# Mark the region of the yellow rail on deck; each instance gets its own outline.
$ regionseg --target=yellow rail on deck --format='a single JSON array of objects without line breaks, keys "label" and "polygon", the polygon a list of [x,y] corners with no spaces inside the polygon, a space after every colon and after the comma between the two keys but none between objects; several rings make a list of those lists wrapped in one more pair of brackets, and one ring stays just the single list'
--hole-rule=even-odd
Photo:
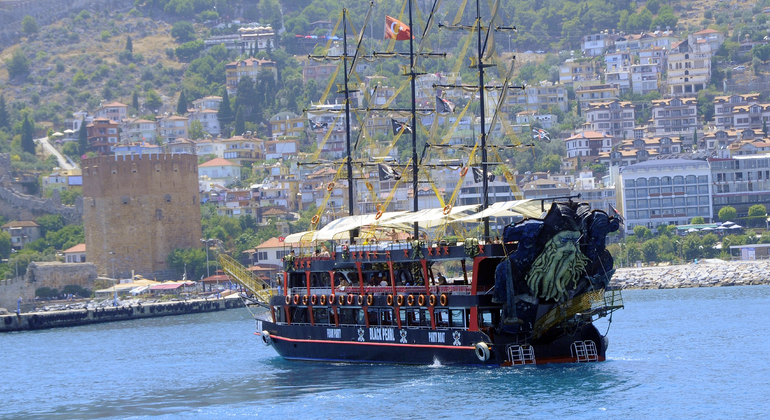
[{"label": "yellow rail on deck", "polygon": [[230,256],[224,254],[220,254],[219,261],[224,271],[231,280],[242,285],[250,291],[261,303],[269,304],[271,298],[274,294],[274,290],[269,287],[269,285],[257,277],[244,266]]}]

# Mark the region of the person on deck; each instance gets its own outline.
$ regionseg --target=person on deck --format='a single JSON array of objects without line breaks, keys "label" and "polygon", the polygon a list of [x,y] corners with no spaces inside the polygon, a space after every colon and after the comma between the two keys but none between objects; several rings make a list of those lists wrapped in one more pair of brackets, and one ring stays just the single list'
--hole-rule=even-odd
[{"label": "person on deck", "polygon": [[447,285],[447,282],[445,277],[439,272],[438,275],[437,279],[438,281],[438,285]]}]

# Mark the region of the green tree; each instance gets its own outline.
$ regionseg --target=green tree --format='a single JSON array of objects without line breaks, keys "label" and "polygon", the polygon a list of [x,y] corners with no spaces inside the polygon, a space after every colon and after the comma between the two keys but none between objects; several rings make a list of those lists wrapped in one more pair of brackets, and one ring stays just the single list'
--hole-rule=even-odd
[{"label": "green tree", "polygon": [[0,231],[0,258],[6,259],[10,257],[12,246],[10,233],[4,231]]},{"label": "green tree", "polygon": [[0,93],[0,129],[5,128],[7,129],[10,128],[10,119],[6,105],[4,95]]},{"label": "green tree", "polygon": [[132,53],[133,51],[133,44],[130,35],[128,35],[126,41],[125,50],[128,51]]},{"label": "green tree", "polygon": [[85,119],[82,119],[80,127],[78,137],[78,152],[80,156],[83,156],[86,152],[88,148],[88,136]]},{"label": "green tree", "polygon": [[693,233],[686,236],[682,244],[682,251],[685,260],[692,260],[698,258],[702,258],[702,241],[700,237],[697,233]]},{"label": "green tree", "polygon": [[633,230],[635,235],[640,241],[644,239],[652,237],[651,236],[651,232],[648,228],[644,226],[638,225],[639,226],[635,226]]},{"label": "green tree", "polygon": [[201,122],[197,120],[193,120],[190,125],[188,132],[189,138],[193,140],[199,140],[203,138],[205,134],[203,126]]},{"label": "green tree", "polygon": [[691,224],[704,224],[705,222],[704,218],[700,216],[696,216],[691,220]]},{"label": "green tree", "polygon": [[186,273],[188,279],[199,279],[206,275],[206,251],[202,249],[191,248],[185,249],[176,249],[168,256],[167,261],[168,266],[179,274],[180,278]]},{"label": "green tree", "polygon": [[236,115],[234,127],[234,135],[242,135],[245,131],[245,122],[243,114],[243,107],[239,106]]},{"label": "green tree", "polygon": [[748,225],[754,227],[764,227],[767,216],[767,210],[765,206],[761,204],[757,204],[751,206],[748,211]]},{"label": "green tree", "polygon": [[180,60],[189,61],[197,57],[204,48],[204,42],[201,40],[196,40],[182,44],[175,49],[175,54]]},{"label": "green tree", "polygon": [[678,22],[678,18],[676,17],[672,8],[667,5],[665,5],[660,8],[658,15],[651,21],[650,30],[654,30],[659,26],[663,31],[666,27],[675,28]]},{"label": "green tree", "polygon": [[24,120],[22,124],[21,135],[21,146],[23,151],[31,154],[35,155],[36,150],[36,146],[34,141],[33,126],[29,120],[27,115],[25,115]]},{"label": "green tree", "polygon": [[225,125],[230,123],[233,119],[232,110],[230,102],[228,93],[226,88],[223,89],[222,99],[223,99],[218,110],[217,115],[219,121],[221,125]]},{"label": "green tree", "polygon": [[57,231],[50,231],[45,235],[45,240],[53,249],[60,250],[64,250],[85,242],[84,231],[84,227],[81,225],[67,225]]},{"label": "green tree", "polygon": [[135,111],[136,109],[136,112],[139,112],[139,103],[138,94],[136,90],[134,90],[132,94],[132,106]]},{"label": "green tree", "polygon": [[22,21],[22,32],[28,36],[38,32],[39,28],[37,23],[35,19],[29,15],[25,15]]},{"label": "green tree", "polygon": [[22,78],[26,76],[29,72],[30,61],[23,52],[22,52],[20,48],[14,51],[10,60],[6,60],[6,67],[8,71],[10,79],[13,79],[18,77]]},{"label": "green tree", "polygon": [[153,89],[150,89],[145,92],[145,105],[151,110],[155,110],[156,114],[157,111],[163,104],[162,100],[159,94]]},{"label": "green tree", "polygon": [[702,254],[703,258],[713,258],[718,255],[718,250],[714,248],[716,245],[719,239],[714,233],[710,233],[703,236],[702,241]]},{"label": "green tree", "polygon": [[[244,117],[250,121],[255,121],[251,118],[254,114],[253,109],[261,103],[257,94],[253,80],[249,77],[243,77],[238,80],[236,97],[234,103],[234,109],[237,111],[240,107],[243,111]],[[236,129],[236,133],[240,133]]]},{"label": "green tree", "polygon": [[78,70],[74,76],[73,75],[72,83],[74,86],[81,87],[85,85],[88,81],[88,79],[82,70]]},{"label": "green tree", "polygon": [[676,226],[674,225],[661,225],[656,228],[657,232],[659,236],[665,236],[670,237],[674,234],[676,230]]},{"label": "green tree", "polygon": [[726,206],[722,208],[721,208],[718,213],[718,218],[723,221],[728,221],[735,220],[737,217],[737,212],[735,208],[731,206]]},{"label": "green tree", "polygon": [[35,221],[41,228],[41,236],[45,237],[48,232],[55,232],[61,230],[65,225],[64,218],[60,215],[45,215],[37,218]]},{"label": "green tree", "polygon": [[658,261],[659,246],[656,240],[651,239],[644,242],[641,247],[642,253],[644,257],[645,262]]},{"label": "green tree", "polygon": [[753,57],[757,58],[763,62],[770,60],[770,44],[765,44],[763,45],[755,45],[752,49],[752,53]]},{"label": "green tree", "polygon": [[186,96],[184,91],[183,89],[180,93],[177,106],[177,114],[181,116],[182,116],[186,115],[187,111],[187,101]]},{"label": "green tree", "polygon": [[175,39],[177,43],[183,43],[188,42],[196,38],[195,31],[193,26],[191,22],[185,21],[178,21],[173,24],[171,32],[171,36]]}]

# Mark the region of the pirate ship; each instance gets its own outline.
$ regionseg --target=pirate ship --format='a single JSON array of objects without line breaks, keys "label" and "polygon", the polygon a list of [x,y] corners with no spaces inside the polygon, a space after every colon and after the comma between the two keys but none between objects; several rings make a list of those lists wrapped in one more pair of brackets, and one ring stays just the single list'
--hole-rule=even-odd
[{"label": "pirate ship", "polygon": [[[441,29],[471,31],[477,44],[477,56],[472,62],[480,77],[475,89],[480,103],[479,134],[472,145],[459,145],[471,151],[469,158],[458,168],[461,184],[470,167],[475,178],[482,183],[482,201],[475,205],[455,205],[459,185],[446,203],[438,193],[438,208],[419,209],[417,187],[433,166],[417,156],[418,120],[415,93],[416,59],[436,54],[423,52],[422,40],[415,53],[411,1],[407,1],[409,24],[387,17],[386,37],[408,41],[410,54],[392,53],[410,58],[404,73],[409,79],[412,95],[410,109],[391,109],[394,136],[411,135],[413,156],[404,166],[374,161],[381,180],[404,182],[411,171],[414,203],[410,210],[390,211],[389,199],[376,205],[376,212],[354,215],[354,172],[349,79],[360,50],[348,57],[346,11],[342,13],[344,50],[340,66],[344,73],[340,93],[344,94],[347,155],[337,172],[341,182],[347,179],[349,214],[320,226],[323,205],[312,219],[312,230],[286,236],[287,251],[279,289],[268,289],[228,256],[221,257],[224,270],[252,290],[251,298],[267,309],[256,316],[256,334],[282,357],[295,360],[421,364],[509,365],[598,361],[605,360],[608,341],[592,323],[622,307],[620,291],[609,287],[614,262],[605,247],[606,234],[617,230],[622,220],[617,213],[591,209],[576,196],[537,200],[520,199],[489,204],[490,161],[487,150],[522,146],[514,133],[505,137],[511,144],[487,145],[487,127],[507,126],[498,116],[507,90],[517,88],[511,84],[512,61],[500,85],[486,84],[483,73],[491,59],[488,43],[494,31],[514,30],[494,24],[499,20],[492,6],[492,18],[483,26],[477,1],[474,25],[461,25],[459,12],[453,24],[438,24]],[[509,220],[515,217],[520,221],[505,226],[500,239],[491,239],[489,218]],[[454,104],[438,95],[433,109],[422,108],[418,111],[440,115],[454,111]],[[435,137],[435,124],[428,131],[424,148],[441,151],[450,146]],[[489,114],[485,110],[486,90],[497,90],[497,104]],[[466,84],[435,84],[436,90],[474,89]],[[424,35],[433,27],[432,16],[440,4],[436,0],[426,21]],[[448,281],[438,270],[452,269],[456,275]],[[514,179],[504,165],[499,166],[508,181]],[[535,139],[547,139],[545,132],[535,131]],[[333,181],[326,186],[329,192],[339,187]],[[372,190],[370,181],[364,179],[365,188]],[[311,252],[323,244],[324,252]],[[319,130],[331,129],[314,122]],[[364,28],[356,41],[360,47]],[[469,232],[465,226],[479,226]]]}]

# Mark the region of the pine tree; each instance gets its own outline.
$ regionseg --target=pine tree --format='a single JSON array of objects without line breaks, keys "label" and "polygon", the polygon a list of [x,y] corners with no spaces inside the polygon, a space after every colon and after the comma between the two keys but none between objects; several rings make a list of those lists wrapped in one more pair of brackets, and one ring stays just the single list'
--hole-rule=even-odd
[{"label": "pine tree", "polygon": [[255,52],[253,44],[252,44],[250,48],[249,57],[253,58],[255,56]]},{"label": "pine tree", "polygon": [[132,52],[133,50],[132,40],[130,36],[127,36],[126,44],[125,49],[127,51]]},{"label": "pine tree", "polygon": [[21,135],[21,146],[23,151],[35,155],[36,147],[33,136],[33,127],[27,116],[25,116],[22,126]]},{"label": "pine tree", "polygon": [[132,106],[138,113],[139,111],[139,106],[138,93],[135,91],[134,90],[132,97]]},{"label": "pine tree", "polygon": [[[763,121],[763,125],[762,130],[765,136],[766,138],[768,134],[768,132],[767,121]],[[0,121],[0,126],[2,126],[1,119]],[[1,110],[0,110],[1,113],[3,111]]]},{"label": "pine tree", "polygon": [[235,135],[241,135],[245,133],[245,122],[243,114],[243,110],[242,107],[239,107],[236,114],[235,121],[235,126],[234,131]]},{"label": "pine tree", "polygon": [[88,135],[84,118],[81,122],[78,138],[78,151],[79,155],[83,156],[86,152],[88,145]]},{"label": "pine tree", "polygon": [[0,128],[10,128],[10,121],[5,102],[4,95],[0,94]]},{"label": "pine tree", "polygon": [[228,93],[225,88],[222,97],[222,102],[218,110],[217,114],[220,124],[220,125],[230,123],[232,120],[232,110],[230,102]]},{"label": "pine tree", "polygon": [[177,114],[184,116],[187,112],[187,101],[186,96],[184,90],[182,90],[180,94],[177,106]]}]

